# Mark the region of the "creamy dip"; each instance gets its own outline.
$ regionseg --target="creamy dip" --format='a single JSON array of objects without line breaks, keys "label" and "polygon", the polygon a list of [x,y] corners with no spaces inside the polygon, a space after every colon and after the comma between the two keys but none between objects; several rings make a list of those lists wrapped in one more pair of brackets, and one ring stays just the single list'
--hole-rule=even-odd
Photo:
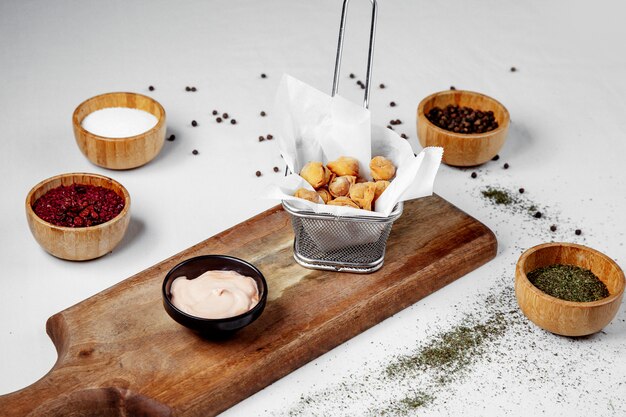
[{"label": "creamy dip", "polygon": [[208,271],[194,279],[188,279],[184,276],[176,278],[171,284],[171,300],[173,305],[185,313],[198,317],[210,319],[215,319],[231,317],[244,313],[256,306],[259,301],[259,292],[255,281],[252,277],[245,276],[233,271],[212,270]]}]

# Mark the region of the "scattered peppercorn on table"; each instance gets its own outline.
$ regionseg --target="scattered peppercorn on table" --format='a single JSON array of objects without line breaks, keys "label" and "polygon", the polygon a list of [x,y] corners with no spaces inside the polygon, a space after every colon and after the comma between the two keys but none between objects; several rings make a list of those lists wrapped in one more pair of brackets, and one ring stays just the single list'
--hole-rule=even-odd
[{"label": "scattered peppercorn on table", "polygon": [[[0,168],[4,181],[0,220],[3,274],[0,308],[0,394],[7,394],[34,383],[54,365],[57,354],[44,329],[45,319],[199,242],[274,206],[276,202],[257,198],[265,187],[284,173],[284,163],[277,150],[272,121],[274,94],[283,73],[289,73],[325,92],[330,91],[341,2],[264,2],[211,2],[165,3],[116,1],[103,8],[95,1],[75,3],[19,2],[0,5],[0,107],[4,139],[0,144]],[[584,338],[566,338],[540,330],[520,313],[513,291],[515,261],[525,249],[549,240],[580,243],[601,251],[624,266],[626,234],[626,191],[624,103],[626,57],[619,52],[626,30],[620,21],[624,7],[616,0],[601,7],[564,1],[475,3],[455,1],[446,4],[379,0],[378,24],[370,106],[373,122],[393,129],[419,153],[415,124],[417,104],[431,93],[452,88],[481,92],[503,103],[512,115],[507,141],[497,157],[481,166],[465,168],[440,167],[434,191],[494,230],[500,248],[494,260],[336,348],[224,412],[224,416],[300,416],[409,415],[431,416],[626,415],[626,398],[620,395],[626,382],[626,312],[624,307],[603,331]],[[40,248],[29,232],[22,207],[28,190],[42,179],[68,172],[93,172],[113,178],[125,186],[133,200],[131,219],[124,240],[109,254],[93,261],[73,262],[56,259]],[[76,145],[72,131],[72,111],[87,98],[113,91],[136,92],[156,99],[167,112],[167,139],[158,157],[137,169],[113,171],[91,164]],[[364,81],[363,62],[371,7],[368,1],[351,1],[346,38],[356,46],[345,49],[340,94],[358,104],[362,99]]]}]

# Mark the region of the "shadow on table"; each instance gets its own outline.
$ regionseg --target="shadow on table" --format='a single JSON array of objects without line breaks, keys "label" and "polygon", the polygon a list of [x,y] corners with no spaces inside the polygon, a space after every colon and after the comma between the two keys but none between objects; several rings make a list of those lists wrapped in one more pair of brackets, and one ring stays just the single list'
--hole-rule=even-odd
[{"label": "shadow on table", "polygon": [[516,123],[511,123],[509,127],[508,137],[503,148],[506,149],[506,154],[511,155],[520,155],[532,147],[533,141],[532,134],[524,124]]},{"label": "shadow on table", "polygon": [[123,239],[119,244],[112,252],[116,252],[125,250],[132,242],[138,239],[143,233],[145,229],[145,225],[143,221],[135,217],[131,216],[128,228]]}]

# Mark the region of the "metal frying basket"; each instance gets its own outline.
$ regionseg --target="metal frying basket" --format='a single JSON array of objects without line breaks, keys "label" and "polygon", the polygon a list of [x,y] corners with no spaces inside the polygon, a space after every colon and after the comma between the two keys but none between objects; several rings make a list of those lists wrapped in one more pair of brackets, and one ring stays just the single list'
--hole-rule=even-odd
[{"label": "metal frying basket", "polygon": [[[308,268],[350,272],[361,273],[369,273],[380,269],[383,265],[387,239],[390,233],[393,222],[402,214],[403,206],[401,202],[397,204],[391,214],[387,217],[361,216],[337,216],[329,214],[320,214],[300,209],[286,200],[281,203],[290,215],[295,236],[294,241],[294,259],[301,265]],[[368,109],[377,11],[377,0],[370,0],[372,4],[372,13],[365,89],[363,106]],[[343,46],[343,41],[347,7],[349,0],[344,0],[342,10],[332,91],[332,97],[337,93]]]}]

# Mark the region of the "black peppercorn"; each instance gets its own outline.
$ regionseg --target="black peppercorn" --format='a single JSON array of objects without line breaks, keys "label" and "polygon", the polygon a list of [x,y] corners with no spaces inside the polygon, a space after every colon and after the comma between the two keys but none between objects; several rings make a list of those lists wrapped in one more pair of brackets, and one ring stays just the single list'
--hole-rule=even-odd
[{"label": "black peppercorn", "polygon": [[510,167],[508,163],[505,163],[503,166],[504,169],[508,169]]},{"label": "black peppercorn", "polygon": [[238,123],[237,122],[236,119],[231,119],[230,123],[234,125]]},{"label": "black peppercorn", "polygon": [[576,235],[581,235],[582,233],[581,229],[576,229],[575,232]]},{"label": "black peppercorn", "polygon": [[492,159],[492,161],[496,161],[500,159],[498,158],[500,158],[498,154],[496,154]]},{"label": "black peppercorn", "polygon": [[456,90],[455,86],[450,86],[450,88],[448,89],[452,90]]},{"label": "black peppercorn", "polygon": [[525,191],[525,189],[523,188],[521,188],[518,190],[520,194],[523,194]]},{"label": "black peppercorn", "polygon": [[393,130],[393,127],[391,125],[387,125],[387,128]]},{"label": "black peppercorn", "polygon": [[185,89],[185,91],[189,92],[190,90],[191,92],[191,88],[188,86],[186,86]]},{"label": "black peppercorn", "polygon": [[175,136],[173,133],[172,135],[171,135],[166,139],[169,141],[174,141],[176,137]]},{"label": "black peppercorn", "polygon": [[351,73],[349,74],[349,78],[354,79],[355,78],[355,74]]},{"label": "black peppercorn", "polygon": [[148,87],[149,91],[154,91],[155,90],[154,86],[151,85]]},{"label": "black peppercorn", "polygon": [[192,120],[191,123],[192,126],[195,127],[199,124],[197,122],[196,120]]},{"label": "black peppercorn", "polygon": [[258,177],[259,177],[263,174],[259,171],[256,171],[255,175]]},{"label": "black peppercorn", "polygon": [[259,136],[258,139],[259,142],[261,142],[265,140],[266,139],[262,136]]},{"label": "black peppercorn", "polygon": [[514,66],[510,68],[511,73],[512,72],[516,72],[517,71],[516,66],[515,68]]},{"label": "black peppercorn", "polygon": [[271,140],[273,139],[273,135],[269,134],[266,135],[267,140]]},{"label": "black peppercorn", "polygon": [[534,217],[538,219],[542,217],[542,213],[538,211],[534,214]]},{"label": "black peppercorn", "polygon": [[476,172],[472,172],[471,174],[471,178],[475,178],[473,179],[477,178],[477,174]]},{"label": "black peppercorn", "polygon": [[551,231],[554,232],[557,230],[557,226],[556,225],[552,225],[550,228]]},{"label": "black peppercorn", "polygon": [[279,168],[275,166],[273,169],[274,172],[279,172]]},{"label": "black peppercorn", "polygon": [[382,83],[378,86],[382,89],[386,88],[384,87],[386,86]]},{"label": "black peppercorn", "polygon": [[219,114],[220,113],[216,110],[213,110],[212,112],[212,116],[213,114],[214,116]]},{"label": "black peppercorn", "polygon": [[222,122],[222,118],[221,117],[217,117],[216,120],[217,123],[221,123]]},{"label": "black peppercorn", "polygon": [[266,77],[267,79],[267,75],[264,73],[262,73],[261,76],[261,78],[265,79]]},{"label": "black peppercorn", "polygon": [[400,136],[402,137],[400,138],[407,139],[408,139],[408,136],[406,134],[402,133]]},{"label": "black peppercorn", "polygon": [[260,114],[260,116],[265,117],[266,116],[266,112],[265,111],[261,111]]},{"label": "black peppercorn", "polygon": [[192,152],[193,155],[198,155],[199,154],[198,150],[194,149]]},{"label": "black peppercorn", "polygon": [[191,87],[191,91],[194,92],[198,91],[197,90],[196,87]]},{"label": "black peppercorn", "polygon": [[397,104],[393,101],[392,100],[389,104],[391,107],[395,107],[396,105]]},{"label": "black peppercorn", "polygon": [[222,116],[223,119],[228,119],[229,117],[228,113],[223,113]]},{"label": "black peppercorn", "polygon": [[449,105],[443,108],[435,107],[429,110],[426,114],[427,119],[432,123],[439,127],[450,131],[467,134],[482,133],[495,129],[497,126],[493,113],[485,112],[464,106]]}]

